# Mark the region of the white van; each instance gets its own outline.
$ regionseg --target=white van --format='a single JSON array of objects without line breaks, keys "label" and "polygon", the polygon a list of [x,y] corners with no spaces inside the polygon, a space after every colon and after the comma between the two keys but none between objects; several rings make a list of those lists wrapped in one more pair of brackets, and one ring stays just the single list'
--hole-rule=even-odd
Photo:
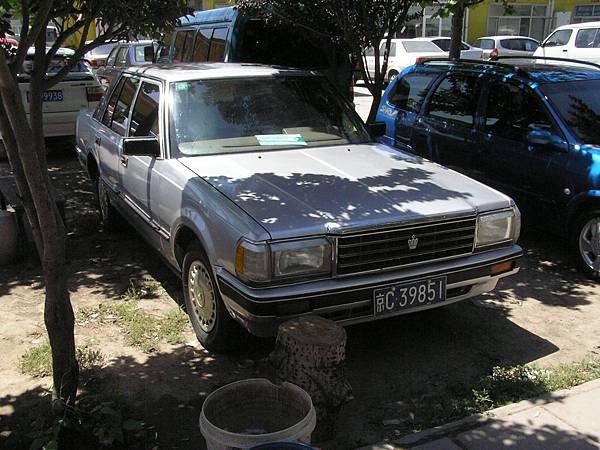
[{"label": "white van", "polygon": [[543,41],[535,52],[533,56],[545,57],[556,57],[574,59],[596,63],[600,63],[600,22],[588,22],[561,26],[557,28]]}]

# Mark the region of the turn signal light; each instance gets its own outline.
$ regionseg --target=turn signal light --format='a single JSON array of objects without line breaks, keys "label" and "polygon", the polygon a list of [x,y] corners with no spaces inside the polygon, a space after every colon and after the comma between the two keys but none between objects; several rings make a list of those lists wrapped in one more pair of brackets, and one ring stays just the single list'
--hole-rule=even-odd
[{"label": "turn signal light", "polygon": [[513,270],[515,263],[514,261],[506,261],[508,262],[504,262],[496,264],[491,266],[490,271],[490,275],[498,275]]}]

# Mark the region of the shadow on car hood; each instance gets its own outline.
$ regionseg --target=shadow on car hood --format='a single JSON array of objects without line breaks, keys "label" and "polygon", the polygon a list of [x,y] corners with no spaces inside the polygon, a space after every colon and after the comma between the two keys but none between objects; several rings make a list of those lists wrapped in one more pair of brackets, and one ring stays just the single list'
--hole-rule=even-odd
[{"label": "shadow on car hood", "polygon": [[474,214],[479,211],[508,207],[511,202],[509,198],[478,182],[432,162],[379,144],[322,147],[180,158],[182,163],[217,189],[238,205],[266,229],[273,239],[329,233],[341,233],[351,230],[401,223]]}]

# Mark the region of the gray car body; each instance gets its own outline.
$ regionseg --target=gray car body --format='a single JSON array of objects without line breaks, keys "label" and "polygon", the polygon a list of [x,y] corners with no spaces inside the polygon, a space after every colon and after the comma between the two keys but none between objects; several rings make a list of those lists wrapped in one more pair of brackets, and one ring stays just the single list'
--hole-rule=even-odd
[{"label": "gray car body", "polygon": [[[510,208],[515,204],[510,198],[478,182],[437,164],[378,143],[211,155],[180,158],[172,157],[169,147],[168,106],[169,91],[172,82],[197,79],[238,77],[279,76],[283,71],[270,67],[218,63],[180,66],[154,66],[127,70],[126,76],[135,76],[161,85],[160,126],[161,157],[122,156],[122,137],[96,119],[90,111],[81,112],[77,125],[77,150],[81,163],[89,169],[91,164],[97,164],[101,181],[107,185],[113,202],[122,213],[175,270],[181,270],[183,237],[191,232],[204,248],[218,280],[255,299],[270,301],[292,295],[313,295],[333,289],[351,289],[373,283],[389,283],[396,280],[422,276],[432,271],[454,271],[464,266],[517,258],[522,250],[516,245],[471,255],[465,258],[420,265],[412,268],[273,286],[258,287],[245,284],[235,276],[235,251],[239,240],[260,241],[286,240],[315,236],[326,236],[331,239],[351,232],[461,217]],[[231,315],[256,334],[270,334],[277,317],[257,318],[226,293],[220,291]],[[498,277],[485,277],[471,295],[495,288]],[[263,320],[268,330],[253,325]],[[128,164],[120,164],[125,157]]]}]

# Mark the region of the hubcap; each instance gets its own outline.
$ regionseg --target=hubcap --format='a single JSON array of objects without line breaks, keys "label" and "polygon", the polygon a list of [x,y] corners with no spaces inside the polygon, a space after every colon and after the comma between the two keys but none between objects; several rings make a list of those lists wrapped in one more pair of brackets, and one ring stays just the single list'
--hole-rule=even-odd
[{"label": "hubcap", "polygon": [[109,206],[107,194],[106,190],[101,180],[98,180],[98,195],[100,211],[103,221],[107,218],[108,214],[108,210]]},{"label": "hubcap", "polygon": [[584,261],[589,268],[596,272],[600,272],[600,217],[595,217],[588,221],[582,228],[579,239],[579,243],[580,253]]},{"label": "hubcap", "polygon": [[204,264],[199,261],[193,261],[190,267],[188,275],[188,293],[190,298],[194,313],[199,322],[201,327],[204,332],[208,333],[214,328],[216,316],[216,301],[214,287],[208,271]]}]

